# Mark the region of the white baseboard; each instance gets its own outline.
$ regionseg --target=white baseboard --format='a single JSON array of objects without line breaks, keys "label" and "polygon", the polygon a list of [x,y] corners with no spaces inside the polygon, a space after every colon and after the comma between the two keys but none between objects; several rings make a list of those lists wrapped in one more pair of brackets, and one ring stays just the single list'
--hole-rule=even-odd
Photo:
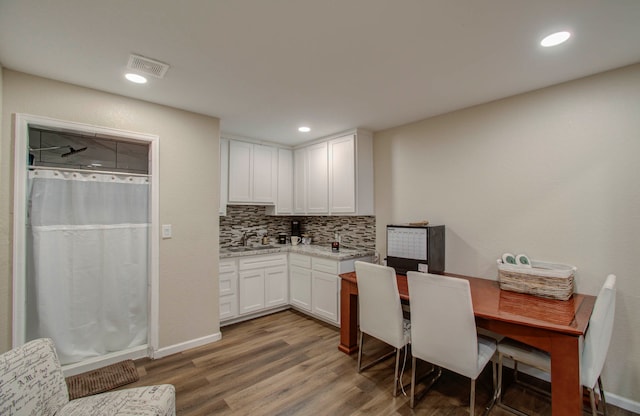
[{"label": "white baseboard", "polygon": [[184,342],[170,346],[161,348],[155,351],[152,351],[151,358],[153,359],[157,359],[161,358],[177,353],[204,345],[221,340],[222,336],[221,332],[218,333],[195,339]]},{"label": "white baseboard", "polygon": [[260,317],[283,311],[284,310],[290,309],[290,305],[282,305],[270,309],[264,310],[250,314],[245,315],[237,316],[233,318],[227,319],[224,321],[220,322],[220,326],[222,327],[242,322],[254,319]]},{"label": "white baseboard", "polygon": [[[640,403],[624,397],[609,392],[605,390],[605,397],[607,403],[625,410],[640,414]],[[527,366],[523,364],[518,364],[519,372],[521,372],[545,381],[550,382],[550,376],[549,374],[538,369]],[[510,359],[505,359],[504,365],[509,368],[513,368],[513,363]]]},{"label": "white baseboard", "polygon": [[622,397],[612,393],[607,392],[605,391],[605,396],[607,403],[611,404],[615,406],[634,413],[640,414],[640,403],[631,400],[627,398]]}]

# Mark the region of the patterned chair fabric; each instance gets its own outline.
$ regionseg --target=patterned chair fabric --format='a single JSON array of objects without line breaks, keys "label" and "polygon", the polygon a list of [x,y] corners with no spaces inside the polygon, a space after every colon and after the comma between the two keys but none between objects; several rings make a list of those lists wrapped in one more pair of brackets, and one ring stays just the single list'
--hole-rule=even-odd
[{"label": "patterned chair fabric", "polygon": [[175,388],[171,385],[159,385],[114,391],[81,398],[69,401],[67,386],[52,340],[48,339],[38,339],[0,355],[0,415],[20,416],[25,415],[61,416],[98,415],[139,416],[151,415],[164,416],[175,416]]}]

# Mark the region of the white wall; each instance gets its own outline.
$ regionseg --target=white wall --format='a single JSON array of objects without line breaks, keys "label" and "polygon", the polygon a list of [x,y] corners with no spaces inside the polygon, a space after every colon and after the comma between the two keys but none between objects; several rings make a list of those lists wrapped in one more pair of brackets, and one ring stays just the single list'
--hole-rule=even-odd
[{"label": "white wall", "polygon": [[192,340],[219,334],[217,273],[218,267],[218,243],[219,123],[218,119],[24,74],[4,69],[2,85],[2,125],[0,147],[0,275],[0,352],[11,348],[11,249],[13,158],[13,140],[12,113],[23,113],[158,135],[160,145],[160,223],[173,225],[173,238],[160,241],[159,311],[159,347],[168,348]]},{"label": "white wall", "polygon": [[427,219],[433,224],[446,224],[446,271],[497,279],[496,259],[504,252],[526,253],[533,259],[573,264],[578,267],[576,284],[579,292],[596,294],[608,273],[617,274],[618,294],[614,335],[603,374],[605,390],[640,403],[640,284],[638,261],[640,241],[640,64],[628,67],[376,133],[374,143],[377,246],[381,253],[386,253],[385,228],[387,224]]}]

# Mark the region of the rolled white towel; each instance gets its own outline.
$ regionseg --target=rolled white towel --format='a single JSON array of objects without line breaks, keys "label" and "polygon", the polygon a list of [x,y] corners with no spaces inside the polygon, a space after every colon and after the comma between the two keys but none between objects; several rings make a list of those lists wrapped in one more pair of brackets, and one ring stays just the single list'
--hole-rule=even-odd
[{"label": "rolled white towel", "polygon": [[516,263],[517,265],[523,267],[530,268],[532,267],[531,262],[527,255],[525,254],[520,254],[516,256]]},{"label": "rolled white towel", "polygon": [[515,265],[517,264],[515,255],[510,253],[504,253],[502,256],[502,262],[505,264],[510,264]]}]

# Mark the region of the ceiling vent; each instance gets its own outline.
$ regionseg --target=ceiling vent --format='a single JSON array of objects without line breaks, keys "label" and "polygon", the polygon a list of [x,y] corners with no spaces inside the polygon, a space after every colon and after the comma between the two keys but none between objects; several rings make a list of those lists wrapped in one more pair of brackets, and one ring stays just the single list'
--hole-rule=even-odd
[{"label": "ceiling vent", "polygon": [[159,78],[163,78],[169,68],[169,65],[164,63],[141,56],[133,54],[130,54],[129,61],[127,67],[140,73],[150,75]]}]

